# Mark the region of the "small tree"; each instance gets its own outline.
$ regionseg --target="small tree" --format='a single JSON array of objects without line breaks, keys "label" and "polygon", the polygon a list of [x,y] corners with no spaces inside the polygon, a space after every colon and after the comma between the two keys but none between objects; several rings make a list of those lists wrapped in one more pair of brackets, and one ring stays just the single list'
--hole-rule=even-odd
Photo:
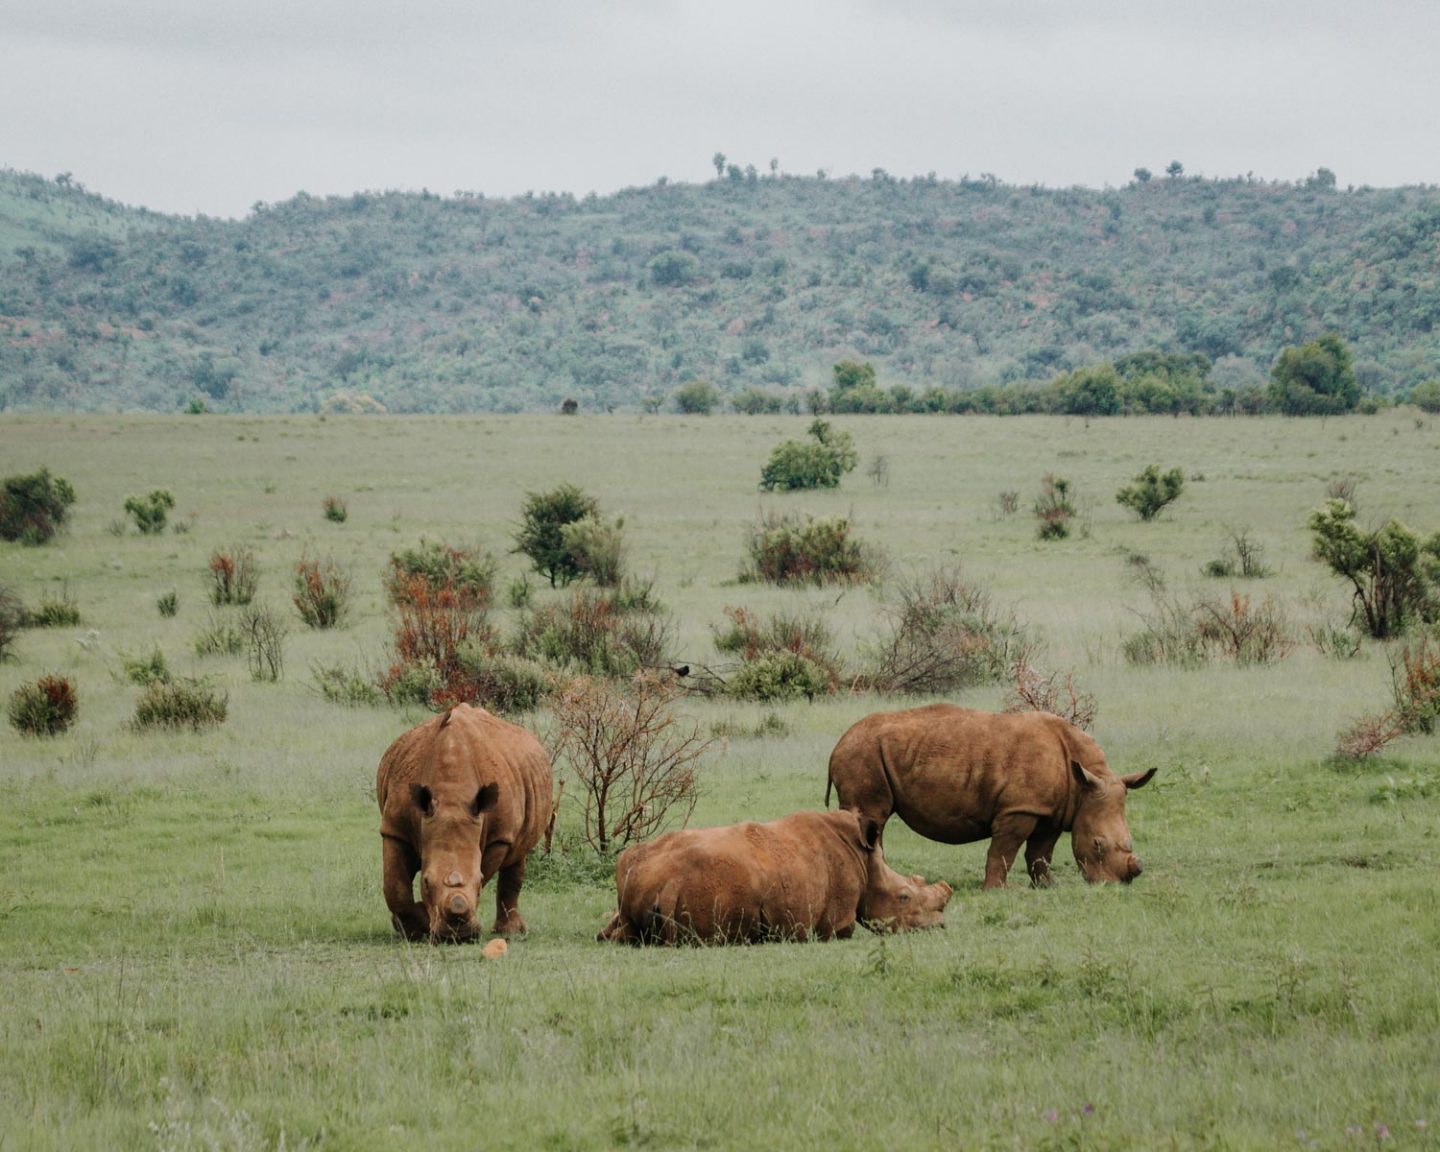
[{"label": "small tree", "polygon": [[1347,346],[1339,334],[1329,333],[1301,346],[1284,348],[1271,371],[1270,402],[1275,409],[1287,415],[1330,415],[1353,411],[1359,402],[1360,392]]},{"label": "small tree", "polygon": [[1432,586],[1440,580],[1440,532],[1422,544],[1419,536],[1395,518],[1376,531],[1365,533],[1354,523],[1354,509],[1344,500],[1332,499],[1310,516],[1313,557],[1327,564],[1333,573],[1350,582],[1353,590],[1353,621],[1363,620],[1367,633],[1380,640],[1400,633],[1411,619],[1431,617],[1436,609]]},{"label": "small tree", "polygon": [[514,551],[530,557],[536,571],[548,577],[552,588],[558,583],[567,584],[583,572],[565,540],[564,527],[586,518],[598,516],[599,503],[576,486],[568,483],[548,492],[527,493],[522,510],[522,522],[515,536],[516,544]]},{"label": "small tree", "polygon": [[159,534],[163,532],[167,522],[168,512],[175,507],[175,499],[168,490],[157,489],[145,496],[129,496],[124,503],[124,508],[131,516],[141,534]]},{"label": "small tree", "polygon": [[773,450],[770,459],[762,470],[761,488],[768,491],[775,490],[787,491],[839,487],[842,476],[856,468],[858,457],[849,432],[835,432],[829,423],[816,418],[808,430],[813,442],[787,440]]},{"label": "small tree", "polygon": [[676,409],[683,414],[700,415],[710,415],[720,399],[718,390],[709,382],[702,380],[694,380],[681,385],[676,391],[673,396]]},{"label": "small tree", "polygon": [[1409,402],[1430,414],[1440,414],[1440,379],[1431,378],[1416,384],[1409,394]]},{"label": "small tree", "polygon": [[1162,509],[1179,497],[1184,487],[1184,478],[1180,468],[1173,468],[1162,474],[1157,465],[1151,464],[1135,477],[1132,484],[1117,491],[1116,498],[1118,503],[1135,511],[1142,521],[1150,521],[1156,518]]},{"label": "small tree", "polygon": [[667,681],[642,675],[625,684],[579,676],[551,701],[554,725],[548,738],[553,759],[569,764],[578,780],[584,800],[585,840],[602,856],[651,836],[677,814],[682,827],[692,814],[699,795],[697,761],[714,741],[700,737],[698,725],[674,715],[673,704],[680,691]]},{"label": "small tree", "polygon": [[68,481],[60,477],[52,477],[46,468],[32,474],[7,477],[0,486],[0,539],[38,545],[48,542],[63,525],[67,517],[69,508],[75,501],[75,493]]}]

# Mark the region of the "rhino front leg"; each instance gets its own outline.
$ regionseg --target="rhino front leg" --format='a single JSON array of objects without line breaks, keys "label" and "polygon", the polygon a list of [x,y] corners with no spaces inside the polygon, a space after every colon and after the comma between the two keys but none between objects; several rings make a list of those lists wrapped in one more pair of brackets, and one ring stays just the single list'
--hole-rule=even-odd
[{"label": "rhino front leg", "polygon": [[496,905],[497,915],[493,930],[495,934],[508,935],[527,932],[527,927],[518,910],[518,902],[526,870],[526,861],[522,858],[518,863],[503,867],[499,871],[496,895]]},{"label": "rhino front leg", "polygon": [[985,879],[983,885],[985,889],[1004,887],[1009,869],[1019,853],[1021,847],[1034,832],[1037,824],[1036,818],[1022,815],[1006,815],[996,820],[993,826],[990,844],[987,854]]},{"label": "rhino front leg", "polygon": [[1060,832],[1041,825],[1026,842],[1025,859],[1032,884],[1037,887],[1049,887],[1053,882],[1050,865]]},{"label": "rhino front leg", "polygon": [[413,897],[413,880],[420,867],[418,855],[408,843],[382,835],[383,887],[385,900],[392,914],[392,925],[409,940],[420,940],[429,937],[428,920],[423,905],[416,903]]}]

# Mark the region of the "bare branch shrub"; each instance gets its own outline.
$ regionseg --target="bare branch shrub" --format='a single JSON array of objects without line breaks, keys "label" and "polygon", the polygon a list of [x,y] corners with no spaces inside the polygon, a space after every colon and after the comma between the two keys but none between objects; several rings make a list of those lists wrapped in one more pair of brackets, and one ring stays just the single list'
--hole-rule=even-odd
[{"label": "bare branch shrub", "polygon": [[674,817],[684,827],[698,799],[698,760],[714,741],[702,737],[695,722],[678,718],[672,707],[680,689],[658,678],[641,674],[625,685],[602,679],[578,676],[552,699],[553,726],[548,738],[552,758],[572,768],[584,800],[584,838],[602,856],[651,836]]},{"label": "bare branch shrub", "polygon": [[987,589],[963,578],[960,568],[941,566],[898,583],[895,603],[883,609],[882,635],[870,652],[871,667],[858,681],[874,691],[889,694],[928,695],[955,691],[965,687],[1003,679],[1014,661],[1027,658],[1033,647],[1013,614],[996,607]]},{"label": "bare branch shrub", "polygon": [[1042,711],[1057,715],[1074,725],[1088,731],[1093,725],[1098,707],[1095,696],[1078,691],[1072,673],[1047,673],[1032,666],[1023,659],[1018,659],[1011,669],[1013,684],[1006,698],[1004,712]]},{"label": "bare branch shrub", "polygon": [[240,618],[239,629],[246,642],[249,669],[253,679],[261,681],[279,681],[283,671],[283,647],[287,629],[282,619],[266,605],[248,607]]},{"label": "bare branch shrub", "polygon": [[1008,517],[1018,512],[1020,493],[1016,490],[1003,490],[997,494],[995,502],[995,518],[999,519]]},{"label": "bare branch shrub", "polygon": [[1283,659],[1294,647],[1292,631],[1282,607],[1268,594],[1258,606],[1252,606],[1251,597],[1232,590],[1228,602],[1222,598],[1200,598],[1192,607],[1195,630],[1204,643],[1239,664],[1265,664]]}]

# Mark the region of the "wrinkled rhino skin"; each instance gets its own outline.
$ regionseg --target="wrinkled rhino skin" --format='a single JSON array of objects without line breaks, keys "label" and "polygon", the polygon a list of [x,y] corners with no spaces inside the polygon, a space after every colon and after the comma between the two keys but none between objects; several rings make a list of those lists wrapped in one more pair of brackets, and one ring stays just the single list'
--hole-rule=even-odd
[{"label": "wrinkled rhino skin", "polygon": [[833,784],[840,803],[884,825],[893,812],[919,834],[941,842],[961,844],[989,838],[984,887],[1001,887],[1023,843],[1029,875],[1037,886],[1051,883],[1050,860],[1061,832],[1070,831],[1076,861],[1089,882],[1132,881],[1141,871],[1125,817],[1125,793],[1146,784],[1156,770],[1120,777],[1111,771],[1098,744],[1082,730],[1051,713],[987,713],[944,704],[873,714],[856,723],[841,737],[830,757],[826,804]]},{"label": "wrinkled rhino skin", "polygon": [[624,850],[616,864],[618,909],[598,939],[630,943],[756,943],[774,939],[849,938],[857,921],[881,932],[943,925],[943,910],[953,892],[943,883],[929,885],[919,876],[905,877],[887,866],[879,842],[879,826],[843,809],[831,812],[800,812],[769,823],[748,822],[722,827],[675,831]]},{"label": "wrinkled rhino skin", "polygon": [[[464,941],[482,933],[477,919],[479,892],[498,871],[494,933],[507,934],[526,931],[517,905],[529,852],[543,836],[551,817],[552,773],[546,753],[533,735],[476,707],[462,704],[402,734],[384,753],[377,772],[376,792],[380,810],[385,898],[396,929],[410,939]],[[413,883],[417,872],[421,875],[421,902],[414,901]]]}]

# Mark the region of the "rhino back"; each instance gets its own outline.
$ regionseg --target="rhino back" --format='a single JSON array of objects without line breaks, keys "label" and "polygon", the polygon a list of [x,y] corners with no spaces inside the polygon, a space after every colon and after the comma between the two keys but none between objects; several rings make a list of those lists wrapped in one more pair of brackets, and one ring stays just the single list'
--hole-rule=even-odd
[{"label": "rhino back", "polygon": [[1069,766],[1069,745],[1075,735],[1091,741],[1060,718],[1047,713],[988,713],[946,705],[936,705],[887,715],[875,727],[875,755],[885,766],[893,793],[895,810],[908,825],[927,837],[949,843],[965,843],[987,838],[998,815],[1021,812],[1067,826],[1073,817],[1073,788]]}]

